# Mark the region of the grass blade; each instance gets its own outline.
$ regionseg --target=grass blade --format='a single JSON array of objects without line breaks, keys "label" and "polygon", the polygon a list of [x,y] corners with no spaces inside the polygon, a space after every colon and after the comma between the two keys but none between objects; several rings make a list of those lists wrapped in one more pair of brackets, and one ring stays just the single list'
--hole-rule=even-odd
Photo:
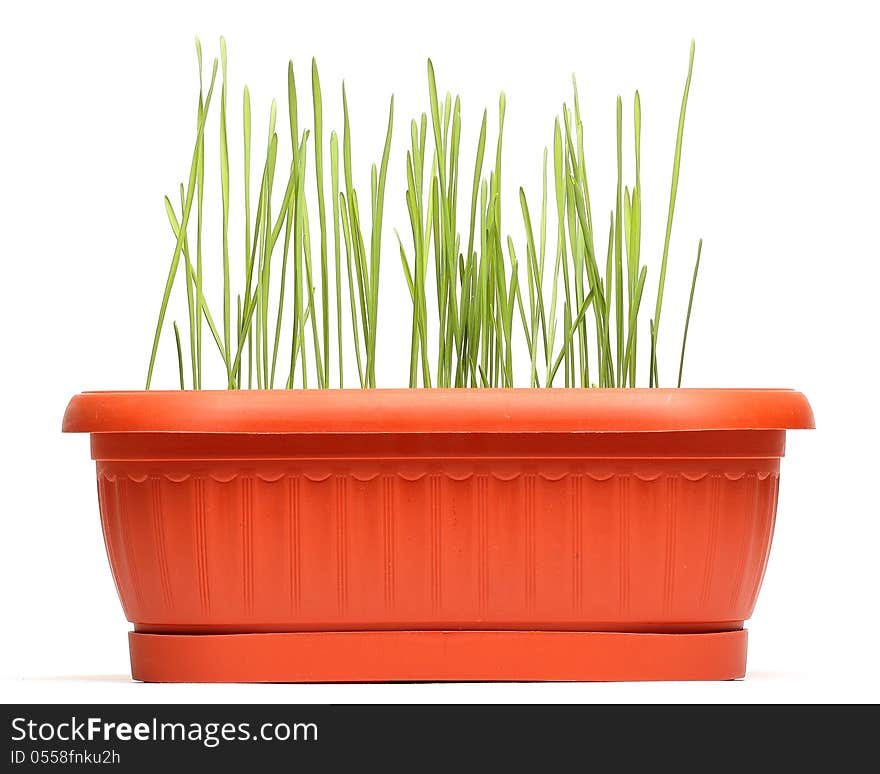
[{"label": "grass blade", "polygon": [[677,386],[681,387],[685,350],[692,308],[695,289],[700,262],[702,246],[702,238],[698,243],[697,257],[695,263],[688,304],[683,335],[679,370]]},{"label": "grass blade", "polygon": [[175,247],[167,278],[154,335],[147,375],[145,389],[149,389],[152,379],[158,347],[165,316],[177,270],[185,236],[195,190],[200,143],[204,132],[205,123],[211,99],[218,64],[215,59],[211,83],[198,126],[196,141],[190,168],[189,185],[187,189],[185,204],[182,214],[180,232]]},{"label": "grass blade", "polygon": [[173,328],[175,339],[178,364],[179,382],[180,391],[185,389],[184,377],[183,360],[181,348],[181,342],[177,322],[173,321]]},{"label": "grass blade", "polygon": [[[220,164],[222,211],[223,288],[223,335],[224,349],[228,353],[230,349],[231,325],[231,297],[229,251],[229,238],[228,234],[230,205],[229,196],[229,165],[227,131],[226,105],[227,91],[227,56],[225,40],[222,36],[220,40],[221,50],[221,70],[222,74],[220,116]],[[227,357],[227,381],[230,388],[234,385],[230,365]]]},{"label": "grass blade", "polygon": [[344,387],[343,368],[342,307],[341,264],[341,257],[339,195],[339,180],[338,137],[334,130],[330,137],[331,183],[332,208],[334,239],[334,257],[336,305],[337,319],[336,318],[337,336],[338,367],[339,389]]},{"label": "grass blade", "polygon": [[321,87],[316,61],[313,57],[312,62],[312,84],[314,123],[314,142],[316,185],[318,204],[320,239],[321,281],[321,299],[323,346],[324,357],[323,364],[323,387],[329,387],[329,354],[330,346],[329,337],[330,333],[329,322],[329,291],[326,220],[324,194],[323,145],[323,119]]},{"label": "grass blade", "polygon": [[656,360],[656,342],[659,333],[660,319],[665,282],[674,211],[678,186],[682,144],[687,103],[692,75],[695,48],[695,44],[692,39],[690,49],[688,71],[681,103],[674,156],[666,229],[654,317],[654,326],[651,368],[656,381],[656,375],[658,370]]},{"label": "grass blade", "polygon": [[616,385],[625,386],[624,355],[624,335],[623,258],[622,209],[622,101],[619,95],[616,102],[617,178],[617,192],[615,205],[614,222],[615,292],[616,324],[616,356],[617,360]]}]

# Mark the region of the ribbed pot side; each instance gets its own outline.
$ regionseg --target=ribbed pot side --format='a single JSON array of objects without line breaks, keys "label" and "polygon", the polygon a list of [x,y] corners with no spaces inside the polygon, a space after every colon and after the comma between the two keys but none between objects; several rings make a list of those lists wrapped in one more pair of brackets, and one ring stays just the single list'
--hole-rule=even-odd
[{"label": "ribbed pot side", "polygon": [[102,524],[109,560],[125,613],[138,632],[204,633],[429,629],[690,632],[737,630],[753,610],[767,562],[776,511],[780,458],[785,447],[782,429],[646,433],[539,433],[322,435],[292,434],[101,434],[93,436]]}]

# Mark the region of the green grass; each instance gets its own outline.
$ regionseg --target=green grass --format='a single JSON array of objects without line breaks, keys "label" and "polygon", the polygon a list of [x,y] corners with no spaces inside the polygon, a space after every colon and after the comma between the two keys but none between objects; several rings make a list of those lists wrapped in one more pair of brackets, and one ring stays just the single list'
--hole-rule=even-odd
[{"label": "green grass", "polygon": [[[659,386],[658,344],[694,56],[691,46],[676,135],[665,234],[659,260],[653,315],[645,326],[641,306],[649,277],[642,242],[641,103],[638,91],[633,95],[630,131],[622,97],[616,101],[615,187],[607,221],[593,212],[579,92],[573,78],[571,106],[563,104],[541,158],[540,198],[519,187],[510,226],[502,225],[503,136],[507,102],[502,91],[494,117],[484,108],[478,134],[463,138],[462,126],[466,108],[460,95],[439,91],[434,64],[428,59],[425,110],[409,122],[408,147],[399,169],[391,157],[395,98],[389,101],[384,142],[370,165],[370,191],[359,190],[354,176],[367,170],[353,159],[353,127],[345,84],[339,91],[343,127],[325,129],[324,96],[317,61],[311,61],[311,127],[302,127],[293,62],[288,63],[287,114],[290,147],[279,139],[277,102],[270,103],[264,149],[259,149],[249,90],[243,89],[241,121],[243,160],[240,192],[230,174],[227,51],[223,38],[206,80],[201,45],[196,39],[199,84],[195,138],[187,181],[165,204],[174,244],[151,347],[146,386],[150,389],[164,325],[181,261],[186,302],[185,331],[173,322],[179,388],[203,388],[203,334],[206,329],[217,348],[228,388],[341,388],[354,379],[360,388],[377,387],[377,359],[394,355],[379,345],[380,303],[396,314],[400,304],[380,285],[384,216],[389,167],[393,192],[406,207],[408,228],[392,224],[411,309],[408,355],[410,387],[635,387],[639,382],[639,327],[648,328],[647,385]],[[223,275],[218,326],[205,296],[205,279],[214,262],[203,246],[206,205],[219,200],[221,216],[220,252],[215,263]],[[681,382],[702,246],[700,239],[684,322],[677,384]],[[206,142],[219,69],[218,149]],[[220,197],[206,191],[206,166],[219,157]],[[230,244],[230,219],[244,220],[242,246]],[[473,150],[474,168],[461,169],[462,147]],[[634,178],[624,179],[631,160]],[[232,256],[244,254],[237,270]]]}]

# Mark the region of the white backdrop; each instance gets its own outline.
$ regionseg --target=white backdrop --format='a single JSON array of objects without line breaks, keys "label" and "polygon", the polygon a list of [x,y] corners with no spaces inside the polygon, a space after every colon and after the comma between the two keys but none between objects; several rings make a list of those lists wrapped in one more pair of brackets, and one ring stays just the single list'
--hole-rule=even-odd
[{"label": "white backdrop", "polygon": [[[876,490],[877,375],[878,189],[877,13],[866,3],[742,3],[724,9],[709,3],[563,3],[546,0],[532,6],[446,1],[441,16],[410,3],[243,3],[151,3],[138,9],[111,3],[20,3],[0,10],[0,217],[2,225],[2,462],[0,694],[4,700],[59,701],[651,701],[880,700],[876,655],[880,536]],[[489,106],[491,143],[499,89],[506,90],[505,185],[507,229],[521,242],[516,187],[539,201],[541,152],[576,71],[581,94],[595,212],[612,208],[615,182],[614,98],[623,95],[627,139],[633,89],[641,92],[643,115],[644,259],[650,261],[649,298],[653,299],[679,105],[691,36],[697,44],[664,314],[667,362],[673,361],[698,237],[706,240],[688,347],[686,385],[794,387],[808,394],[820,429],[791,435],[783,468],[778,524],[770,565],[750,630],[749,677],[742,683],[629,685],[150,686],[129,683],[124,619],[104,555],[86,438],[61,436],[60,419],[69,396],[84,389],[141,388],[172,245],[162,201],[188,173],[198,92],[193,35],[200,35],[209,62],[223,33],[229,46],[230,143],[238,154],[240,88],[249,83],[253,100],[255,145],[264,137],[269,100],[279,97],[279,126],[286,132],[286,64],[293,57],[300,88],[301,120],[310,123],[309,61],[314,54],[321,68],[326,126],[341,129],[339,83],[345,76],[355,132],[355,173],[363,175],[382,148],[389,95],[396,94],[396,128],[388,183],[382,278],[380,385],[406,384],[410,311],[392,228],[408,231],[401,184],[409,118],[426,108],[425,59],[432,56],[440,87],[462,94],[464,148],[473,148],[483,107]],[[216,134],[208,134],[210,229],[217,219]],[[155,384],[174,386],[176,363],[166,338]],[[205,242],[207,260],[217,260],[218,228]],[[472,156],[463,150],[462,179],[469,190]],[[233,156],[233,213],[241,189]]]}]

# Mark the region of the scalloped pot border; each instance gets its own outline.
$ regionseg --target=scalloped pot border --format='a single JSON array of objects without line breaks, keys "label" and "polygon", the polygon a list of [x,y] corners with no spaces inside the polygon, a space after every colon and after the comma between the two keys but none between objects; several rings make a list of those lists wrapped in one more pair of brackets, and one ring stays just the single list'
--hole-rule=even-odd
[{"label": "scalloped pot border", "polygon": [[[151,681],[209,681],[727,679],[744,676],[746,652],[745,621],[750,617],[764,576],[775,520],[785,429],[814,426],[807,399],[791,391],[725,390],[384,391],[307,393],[97,393],[73,398],[63,429],[92,433],[104,540],[122,607],[134,630],[130,642],[133,677]],[[376,429],[383,416],[389,421],[386,434]],[[274,413],[279,430],[266,430]]]},{"label": "scalloped pot border", "polygon": [[[416,483],[429,476],[440,475],[451,481],[461,482],[470,480],[475,477],[486,476],[498,481],[512,481],[529,474],[548,482],[559,482],[574,474],[596,482],[605,482],[621,475],[644,482],[654,482],[671,474],[661,471],[649,474],[631,470],[625,474],[615,471],[599,473],[574,469],[551,475],[543,470],[532,473],[516,472],[502,474],[495,471],[475,472],[456,474],[441,470],[427,470],[415,474],[398,471],[392,474],[380,471],[368,474],[346,471],[345,475],[352,480],[364,483],[372,482],[378,478],[393,475],[409,483]],[[284,479],[301,478],[317,484],[340,475],[339,471],[330,469],[320,473],[311,473],[306,470],[284,470],[270,474],[257,471],[245,471],[239,467],[222,474],[214,472],[202,473],[159,473],[151,472],[135,473],[124,470],[108,470],[108,463],[101,463],[99,467],[99,476],[109,481],[124,478],[134,483],[143,483],[148,480],[160,479],[173,483],[183,483],[191,479],[208,480],[223,484],[232,483],[244,477],[267,483],[276,483]],[[770,476],[778,476],[778,472],[773,470],[744,470],[737,472],[705,472],[693,474],[677,470],[676,475],[687,481],[696,482],[712,476],[722,477],[730,481],[737,481],[746,476],[751,475],[762,481]]]}]

